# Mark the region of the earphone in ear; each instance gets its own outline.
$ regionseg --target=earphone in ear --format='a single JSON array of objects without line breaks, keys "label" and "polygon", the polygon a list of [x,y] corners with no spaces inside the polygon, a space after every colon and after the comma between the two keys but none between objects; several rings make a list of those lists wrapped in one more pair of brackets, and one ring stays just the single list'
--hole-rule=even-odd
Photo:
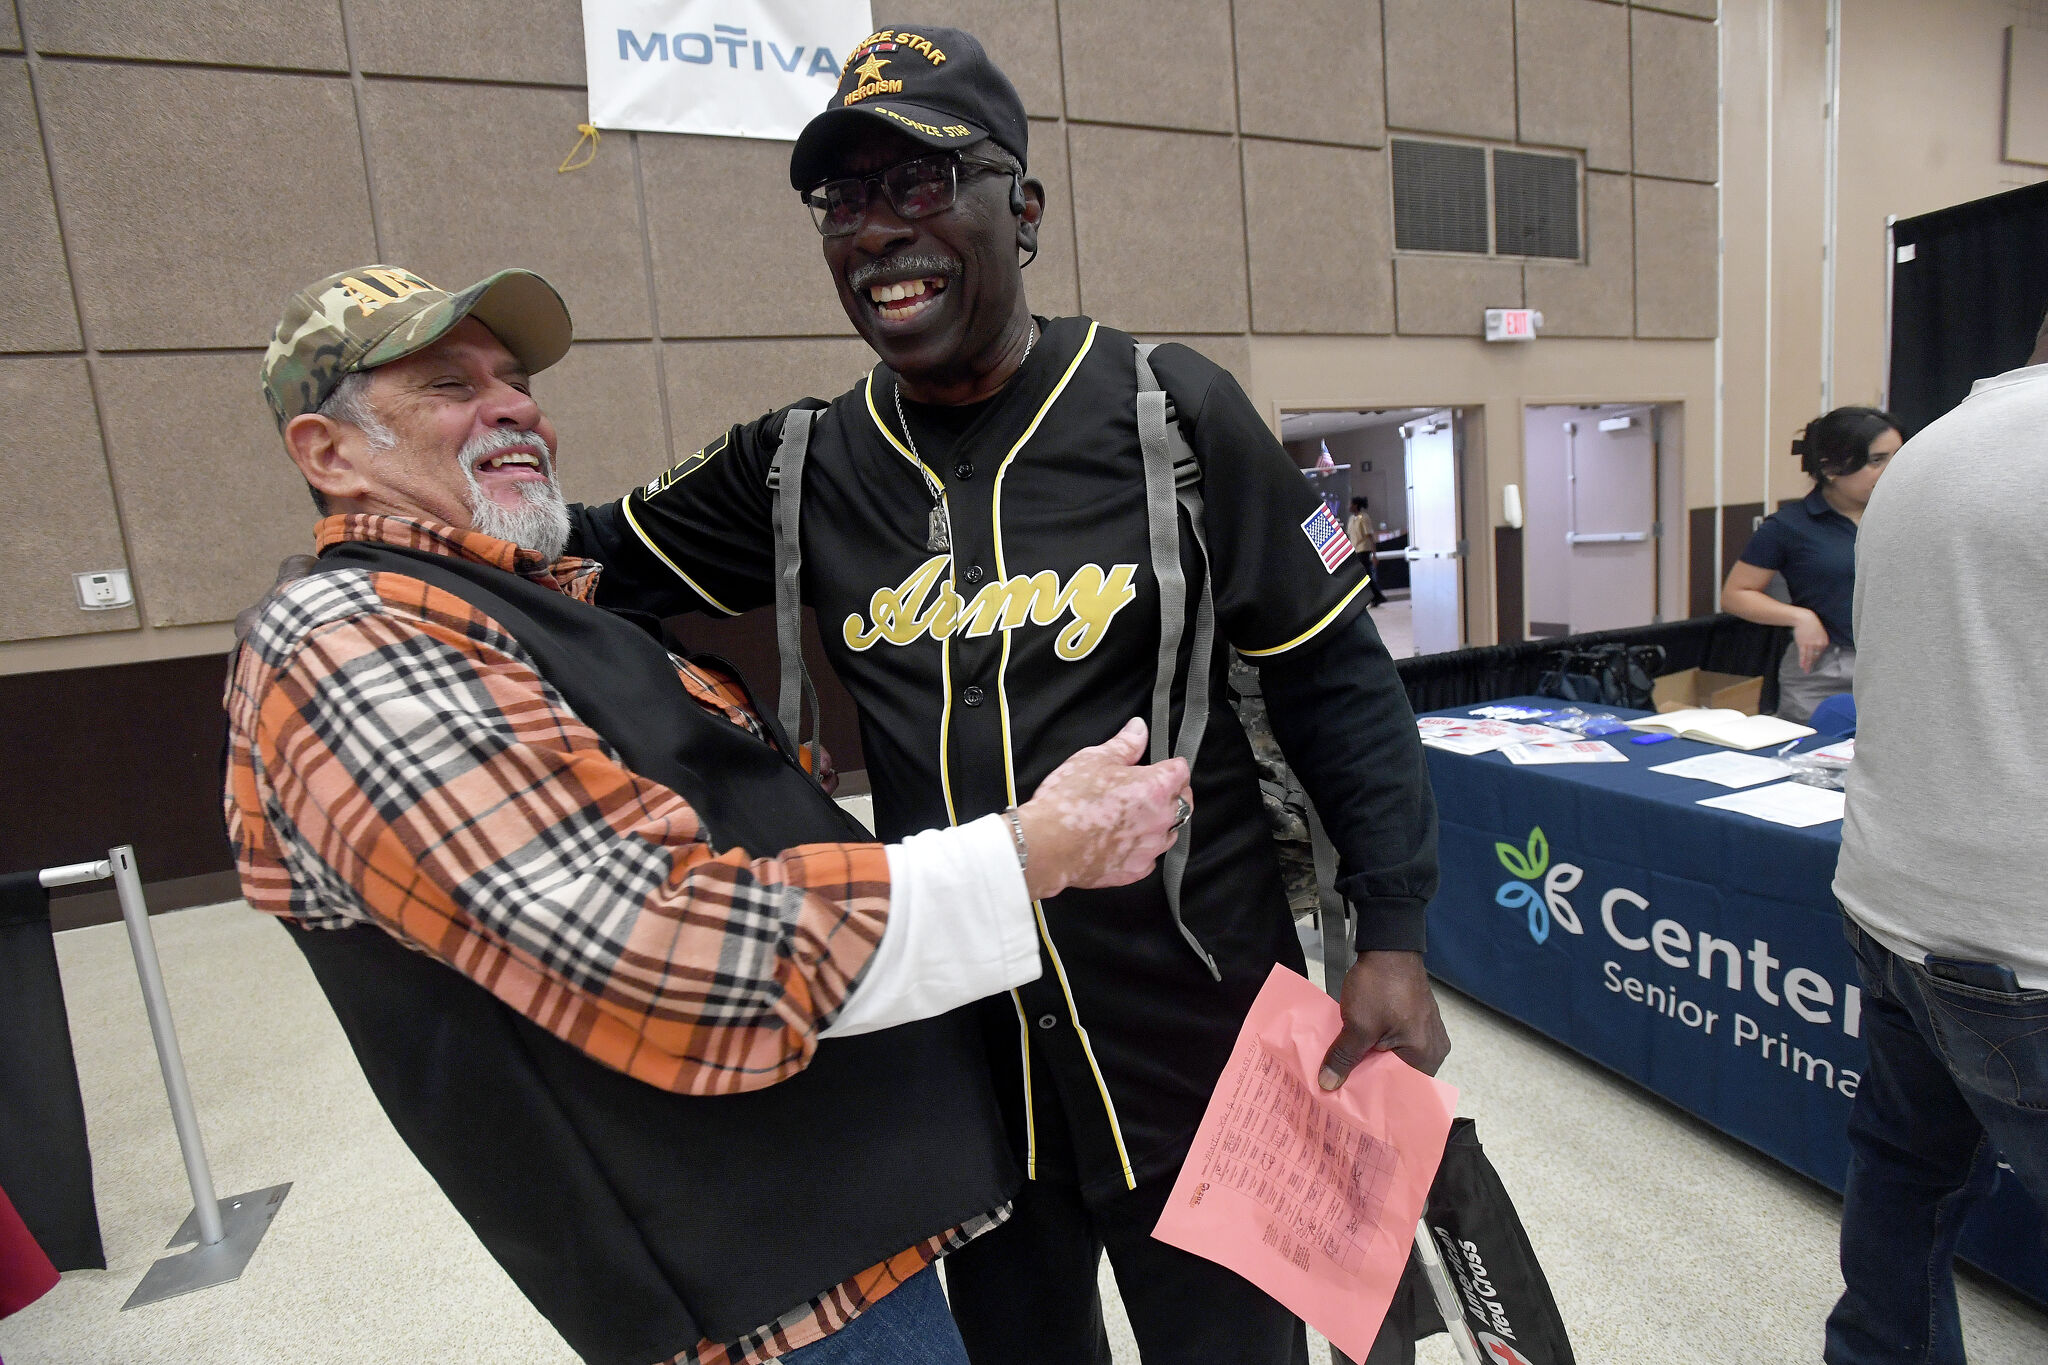
[{"label": "earphone in ear", "polygon": [[1021,177],[1013,174],[1010,196],[1010,209],[1013,214],[1021,217],[1025,211],[1026,203],[1021,186]]}]

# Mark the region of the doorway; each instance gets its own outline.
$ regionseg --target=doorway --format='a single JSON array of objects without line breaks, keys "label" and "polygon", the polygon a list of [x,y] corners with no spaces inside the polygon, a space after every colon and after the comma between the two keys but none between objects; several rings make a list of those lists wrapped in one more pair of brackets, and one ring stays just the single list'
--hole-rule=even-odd
[{"label": "doorway", "polygon": [[1369,611],[1390,653],[1396,658],[1460,649],[1465,643],[1465,550],[1460,489],[1465,414],[1454,408],[1409,408],[1282,413],[1282,440],[1309,482],[1373,562],[1372,573],[1386,599]]},{"label": "doorway", "polygon": [[1670,462],[1676,450],[1674,414],[1659,404],[1534,405],[1524,409],[1524,565],[1529,637],[1544,638],[1650,624],[1667,618],[1662,495],[1678,476]]}]

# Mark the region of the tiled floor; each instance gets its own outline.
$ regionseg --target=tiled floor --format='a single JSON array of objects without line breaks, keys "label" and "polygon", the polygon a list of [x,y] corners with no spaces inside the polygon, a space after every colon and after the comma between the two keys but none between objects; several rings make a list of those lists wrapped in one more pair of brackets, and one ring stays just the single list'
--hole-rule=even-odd
[{"label": "tiled floor", "polygon": [[1370,609],[1369,613],[1391,656],[1397,660],[1410,657],[1414,654],[1412,612],[1412,604],[1405,594],[1397,598],[1391,598],[1385,605]]},{"label": "tiled floor", "polygon": [[[119,1308],[190,1205],[124,935],[119,924],[66,932],[57,940],[90,1124],[109,1270],[72,1273],[45,1299],[0,1325],[0,1355],[12,1365],[402,1365],[460,1361],[504,1365],[569,1365],[572,1356],[483,1251],[385,1122],[304,963],[278,926],[234,903],[157,917],[161,956],[219,1189],[226,1196],[290,1180],[294,1187],[244,1277],[232,1284],[125,1313]],[[1518,1203],[1586,1365],[1764,1365],[1818,1361],[1819,1327],[1834,1296],[1837,1199],[1529,1032],[1459,997],[1443,1000],[1455,1048],[1446,1069]],[[1962,1307],[1974,1365],[2035,1365],[2048,1358],[2048,1317],[1993,1288],[1965,1281]],[[1422,1344],[1423,1365],[1456,1365],[1441,1335]],[[1115,1343],[1118,1365],[1139,1360],[1126,1328]]]}]

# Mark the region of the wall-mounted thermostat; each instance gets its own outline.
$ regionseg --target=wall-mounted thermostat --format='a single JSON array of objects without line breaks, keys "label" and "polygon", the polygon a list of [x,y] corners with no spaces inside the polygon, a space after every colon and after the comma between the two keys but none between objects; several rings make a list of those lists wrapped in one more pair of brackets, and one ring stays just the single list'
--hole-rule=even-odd
[{"label": "wall-mounted thermostat", "polygon": [[132,605],[133,599],[128,572],[124,569],[74,573],[74,579],[81,608],[89,611],[106,610]]},{"label": "wall-mounted thermostat", "polygon": [[1541,312],[1524,308],[1487,308],[1484,315],[1485,339],[1490,342],[1533,341],[1544,321]]}]

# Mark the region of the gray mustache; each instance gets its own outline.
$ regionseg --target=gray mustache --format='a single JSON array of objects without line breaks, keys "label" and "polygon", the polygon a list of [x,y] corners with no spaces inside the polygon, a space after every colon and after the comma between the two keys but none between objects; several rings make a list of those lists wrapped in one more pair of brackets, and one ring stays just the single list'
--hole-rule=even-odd
[{"label": "gray mustache", "polygon": [[950,279],[958,277],[964,270],[959,261],[936,255],[902,255],[864,263],[847,272],[847,280],[852,290],[859,291],[876,282],[890,282],[935,276]]}]

